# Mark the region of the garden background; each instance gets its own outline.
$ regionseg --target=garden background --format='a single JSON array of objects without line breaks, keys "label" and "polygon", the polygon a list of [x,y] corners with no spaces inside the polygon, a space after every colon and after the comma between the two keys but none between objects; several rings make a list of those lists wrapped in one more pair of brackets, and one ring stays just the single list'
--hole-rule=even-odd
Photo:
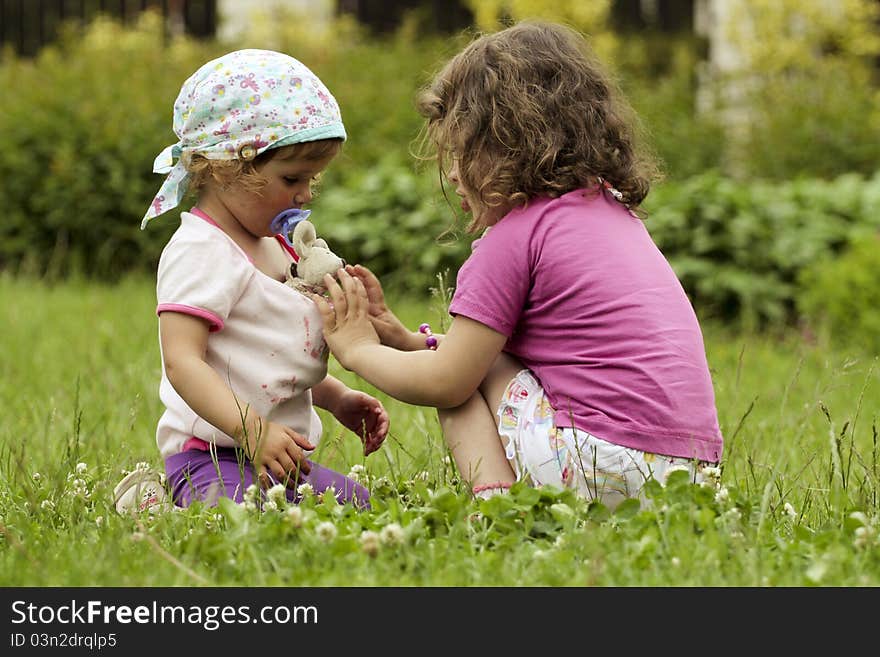
[{"label": "garden background", "polygon": [[[615,21],[614,1],[466,0],[471,29],[439,33],[427,8],[408,11],[394,29],[377,34],[345,14],[316,22],[294,10],[258,16],[233,41],[170,35],[157,12],[123,23],[107,17],[63,28],[60,40],[25,58],[6,48],[0,57],[0,88],[5,89],[0,116],[0,304],[2,315],[0,360],[0,585],[354,584],[367,585],[629,585],[877,585],[880,581],[877,440],[880,267],[880,2],[867,0],[746,0],[701,3],[716,8],[711,25],[738,54],[735,67],[712,67],[711,41],[688,30],[671,34],[647,23],[634,28]],[[531,16],[564,21],[587,34],[642,118],[648,142],[665,165],[665,178],[646,199],[646,225],[682,280],[704,326],[726,449],[719,482],[711,489],[674,481],[653,490],[650,509],[626,505],[614,514],[560,492],[520,489],[512,496],[479,504],[469,497],[447,457],[434,413],[383,398],[392,416],[392,433],[383,451],[364,461],[355,440],[330,420],[319,458],[345,472],[354,464],[374,490],[375,510],[359,515],[328,500],[311,500],[298,520],[286,512],[251,514],[235,505],[138,518],[119,518],[113,509],[112,486],[139,461],[159,465],[154,443],[159,369],[153,274],[163,245],[177,225],[174,216],[162,216],[141,232],[138,222],[162,178],[151,173],[153,158],[172,141],[171,106],[183,80],[205,60],[244,46],[271,48],[294,54],[319,74],[339,100],[350,137],[341,156],[325,174],[312,214],[319,231],[348,262],[363,262],[379,274],[402,317],[413,327],[425,319],[442,325],[449,284],[469,249],[457,211],[444,197],[435,167],[412,156],[422,123],[413,107],[416,90],[475,33]],[[366,386],[331,362],[331,372],[353,385]],[[85,565],[73,557],[85,546],[96,558]]]}]

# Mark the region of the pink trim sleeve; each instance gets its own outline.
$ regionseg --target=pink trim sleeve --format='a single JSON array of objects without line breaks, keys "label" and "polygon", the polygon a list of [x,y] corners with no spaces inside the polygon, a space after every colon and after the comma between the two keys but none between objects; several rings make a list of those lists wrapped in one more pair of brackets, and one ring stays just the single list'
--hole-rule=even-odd
[{"label": "pink trim sleeve", "polygon": [[168,303],[157,305],[157,316],[165,311],[176,312],[193,316],[206,320],[210,324],[209,332],[215,332],[223,329],[224,323],[222,319],[215,314],[203,309],[193,307],[180,304]]}]

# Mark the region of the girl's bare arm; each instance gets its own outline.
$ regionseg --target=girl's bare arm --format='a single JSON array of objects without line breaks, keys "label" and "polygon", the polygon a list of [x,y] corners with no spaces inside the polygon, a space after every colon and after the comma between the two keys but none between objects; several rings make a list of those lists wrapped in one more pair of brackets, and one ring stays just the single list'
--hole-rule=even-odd
[{"label": "girl's bare arm", "polygon": [[472,396],[486,375],[507,340],[506,336],[478,322],[462,316],[456,317],[436,350],[401,351],[381,344],[368,316],[368,298],[362,282],[343,271],[339,271],[340,286],[328,276],[325,280],[333,307],[324,298],[314,297],[324,321],[324,334],[331,351],[343,367],[358,374],[377,388],[406,403],[443,408],[456,407]]}]

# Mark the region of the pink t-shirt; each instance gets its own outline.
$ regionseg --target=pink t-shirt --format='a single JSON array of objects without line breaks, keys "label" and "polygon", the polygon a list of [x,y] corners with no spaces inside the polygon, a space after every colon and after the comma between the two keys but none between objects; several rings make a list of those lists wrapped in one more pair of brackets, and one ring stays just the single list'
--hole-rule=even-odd
[{"label": "pink t-shirt", "polygon": [[605,191],[575,190],[555,199],[541,198],[509,213],[474,243],[473,252],[460,269],[449,313],[469,317],[509,337],[504,350],[519,359],[539,379],[556,413],[556,426],[573,426],[609,442],[647,452],[717,462],[721,458],[722,440],[701,330],[691,304],[668,262],[653,242],[643,223]]}]

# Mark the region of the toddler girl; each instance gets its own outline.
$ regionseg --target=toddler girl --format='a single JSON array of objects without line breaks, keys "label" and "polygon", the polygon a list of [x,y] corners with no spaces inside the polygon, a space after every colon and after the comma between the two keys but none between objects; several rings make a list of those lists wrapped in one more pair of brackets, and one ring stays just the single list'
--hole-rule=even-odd
[{"label": "toddler girl", "polygon": [[450,310],[453,320],[445,336],[434,336],[426,324],[417,332],[407,330],[387,307],[379,281],[364,267],[347,267],[330,286],[332,304],[316,297],[329,347],[342,365],[399,400],[438,408],[445,437],[461,473],[480,497],[506,490],[515,480],[571,488],[612,508],[627,497],[638,497],[649,476],[663,480],[670,467],[688,468],[696,480],[702,464],[720,461],[722,441],[700,326],[682,286],[635,211],[648,193],[653,163],[638,155],[630,110],[577,33],[553,24],[523,23],[474,41],[447,64],[420,98],[420,110],[427,119],[427,136],[465,211],[471,213],[471,231],[484,230],[459,272]]},{"label": "toddler girl", "polygon": [[279,232],[279,220],[311,201],[313,182],[337,154],[346,135],[337,103],[322,82],[298,60],[277,52],[251,49],[232,52],[202,66],[185,82],[174,105],[174,130],[180,140],[158,156],[153,170],[169,174],[141,223],[178,206],[189,188],[198,192],[195,207],[181,214],[181,224],[164,249],[158,267],[157,286],[160,345],[163,369],[159,395],[166,409],[158,422],[157,439],[175,504],[186,506],[196,499],[213,504],[220,495],[240,501],[256,477],[264,487],[278,483],[287,484],[287,499],[297,501],[303,482],[319,493],[332,486],[339,500],[367,507],[369,495],[362,485],[307,459],[321,437],[322,426],[313,404],[327,410],[363,439],[365,455],[377,449],[387,434],[389,417],[379,401],[327,375],[327,351],[321,333],[321,317],[311,301],[283,283],[297,255]]}]

